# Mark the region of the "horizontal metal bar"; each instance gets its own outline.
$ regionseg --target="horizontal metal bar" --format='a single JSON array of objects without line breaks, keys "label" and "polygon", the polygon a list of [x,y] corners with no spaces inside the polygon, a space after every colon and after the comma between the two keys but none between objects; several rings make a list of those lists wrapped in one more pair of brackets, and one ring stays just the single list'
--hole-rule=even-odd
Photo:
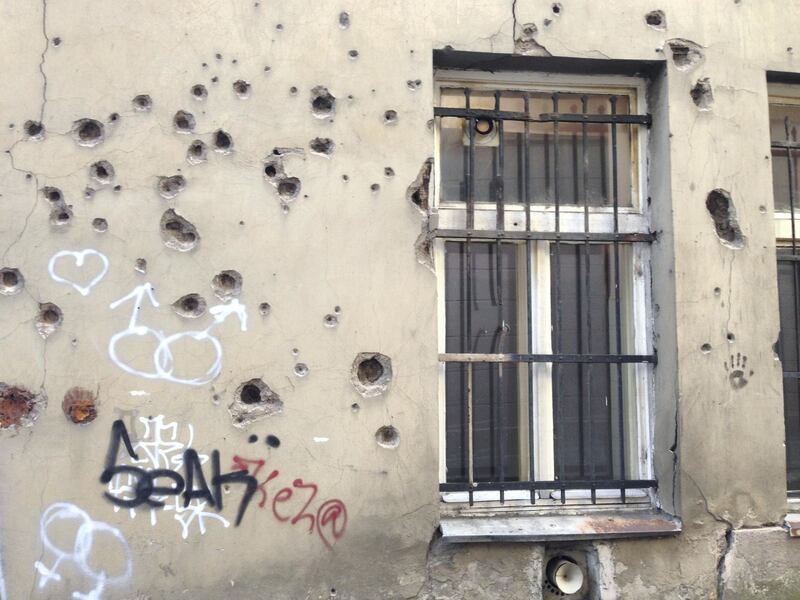
[{"label": "horizontal metal bar", "polygon": [[544,113],[535,118],[521,112],[482,109],[441,107],[434,107],[434,117],[479,118],[504,121],[504,120],[545,123],[556,122],[563,122],[635,124],[650,126],[652,122],[652,115],[619,115]]},{"label": "horizontal metal bar", "polygon": [[771,141],[771,149],[782,149],[786,150],[790,149],[795,150],[800,150],[800,142],[785,142]]},{"label": "horizontal metal bar", "polygon": [[592,114],[543,113],[539,117],[540,122],[566,122],[620,124],[637,124],[650,126],[652,122],[652,118],[650,114],[642,115],[632,115],[616,114],[612,115]]},{"label": "horizontal metal bar", "polygon": [[800,379],[800,372],[783,372],[783,378],[788,379]]},{"label": "horizontal metal bar", "polygon": [[440,483],[439,488],[440,492],[477,491],[500,491],[556,489],[554,490],[586,490],[643,489],[647,488],[658,489],[658,480],[559,480],[557,481],[509,482],[476,482],[472,485],[467,482],[459,483]]},{"label": "horizontal metal bar", "polygon": [[788,255],[779,253],[777,256],[777,260],[780,264],[780,262],[785,262],[789,263],[794,262],[800,262],[800,255]]},{"label": "horizontal metal bar", "polygon": [[435,229],[432,233],[435,238],[465,238],[483,240],[509,239],[514,240],[556,240],[564,242],[580,242],[601,243],[618,241],[623,242],[654,242],[658,236],[654,233],[601,233],[569,232],[519,231],[508,231],[468,229]]},{"label": "horizontal metal bar", "polygon": [[628,363],[657,363],[657,355],[627,355],[591,354],[519,354],[515,353],[493,354],[465,353],[440,353],[439,358],[440,362],[465,363],[503,363],[507,362],[542,363],[584,363],[605,364]]}]

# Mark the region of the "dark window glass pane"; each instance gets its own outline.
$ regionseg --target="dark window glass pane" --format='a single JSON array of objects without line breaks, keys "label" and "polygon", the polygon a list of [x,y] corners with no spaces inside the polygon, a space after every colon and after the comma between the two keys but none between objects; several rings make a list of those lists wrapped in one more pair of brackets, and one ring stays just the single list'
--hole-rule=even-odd
[{"label": "dark window glass pane", "polygon": [[[782,256],[786,256],[791,252],[786,249],[778,249],[778,274],[780,321],[781,326],[779,348],[783,371],[789,373],[800,371],[798,351],[798,300],[797,293],[800,288],[800,264],[790,260],[781,260]],[[785,376],[783,385],[787,468],[787,485],[789,490],[800,490],[800,389],[798,379]]]},{"label": "dark window glass pane", "polygon": [[[468,244],[461,242],[446,242],[445,250],[446,349],[447,353],[505,353],[518,351],[517,248],[516,244],[499,244],[475,242]],[[473,468],[475,481],[498,481],[502,463],[505,481],[513,481],[519,479],[518,421],[519,397],[518,365],[511,363],[498,364],[474,363],[473,368]],[[449,363],[446,368],[446,413],[447,481],[465,481],[467,477],[467,365]]]}]

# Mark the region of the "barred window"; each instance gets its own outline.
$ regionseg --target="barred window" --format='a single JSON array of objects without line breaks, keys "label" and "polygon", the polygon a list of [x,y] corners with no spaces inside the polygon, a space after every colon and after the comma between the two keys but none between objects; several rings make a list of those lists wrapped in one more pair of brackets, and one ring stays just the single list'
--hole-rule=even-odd
[{"label": "barred window", "polygon": [[436,250],[440,287],[443,428],[440,489],[446,502],[490,500],[557,503],[650,502],[656,482],[652,477],[647,403],[654,361],[649,318],[649,246],[654,238],[649,229],[642,156],[650,117],[644,108],[642,81],[623,77],[599,86],[598,81],[534,84],[531,77],[502,83],[491,75],[438,73],[435,114],[438,155],[436,176],[438,221]]}]

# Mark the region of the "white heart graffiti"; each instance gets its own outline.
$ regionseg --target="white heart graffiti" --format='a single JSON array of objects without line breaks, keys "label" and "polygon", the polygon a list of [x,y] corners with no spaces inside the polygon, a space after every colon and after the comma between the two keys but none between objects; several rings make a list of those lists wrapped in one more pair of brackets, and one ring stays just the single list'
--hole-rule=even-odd
[{"label": "white heart graffiti", "polygon": [[[92,249],[85,249],[80,251],[60,251],[53,255],[49,261],[48,268],[50,275],[56,282],[69,284],[78,291],[81,295],[86,296],[90,293],[91,289],[103,279],[109,268],[109,261],[107,257],[99,251]],[[83,286],[56,274],[55,270],[55,266],[58,260],[69,256],[74,257],[77,268],[83,267],[86,256],[97,256],[103,265],[101,270],[87,285]]]}]

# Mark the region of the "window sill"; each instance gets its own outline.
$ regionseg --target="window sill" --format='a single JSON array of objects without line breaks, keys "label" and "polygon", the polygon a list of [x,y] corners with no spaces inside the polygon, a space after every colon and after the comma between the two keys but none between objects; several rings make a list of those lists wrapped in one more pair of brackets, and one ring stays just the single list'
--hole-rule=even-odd
[{"label": "window sill", "polygon": [[473,517],[441,517],[442,536],[445,541],[457,543],[474,542],[523,542],[610,539],[665,536],[675,535],[681,532],[682,525],[679,519],[660,511],[648,508],[619,510],[612,512],[593,512],[582,514],[560,514],[553,512],[538,514],[519,514],[511,516]]}]

